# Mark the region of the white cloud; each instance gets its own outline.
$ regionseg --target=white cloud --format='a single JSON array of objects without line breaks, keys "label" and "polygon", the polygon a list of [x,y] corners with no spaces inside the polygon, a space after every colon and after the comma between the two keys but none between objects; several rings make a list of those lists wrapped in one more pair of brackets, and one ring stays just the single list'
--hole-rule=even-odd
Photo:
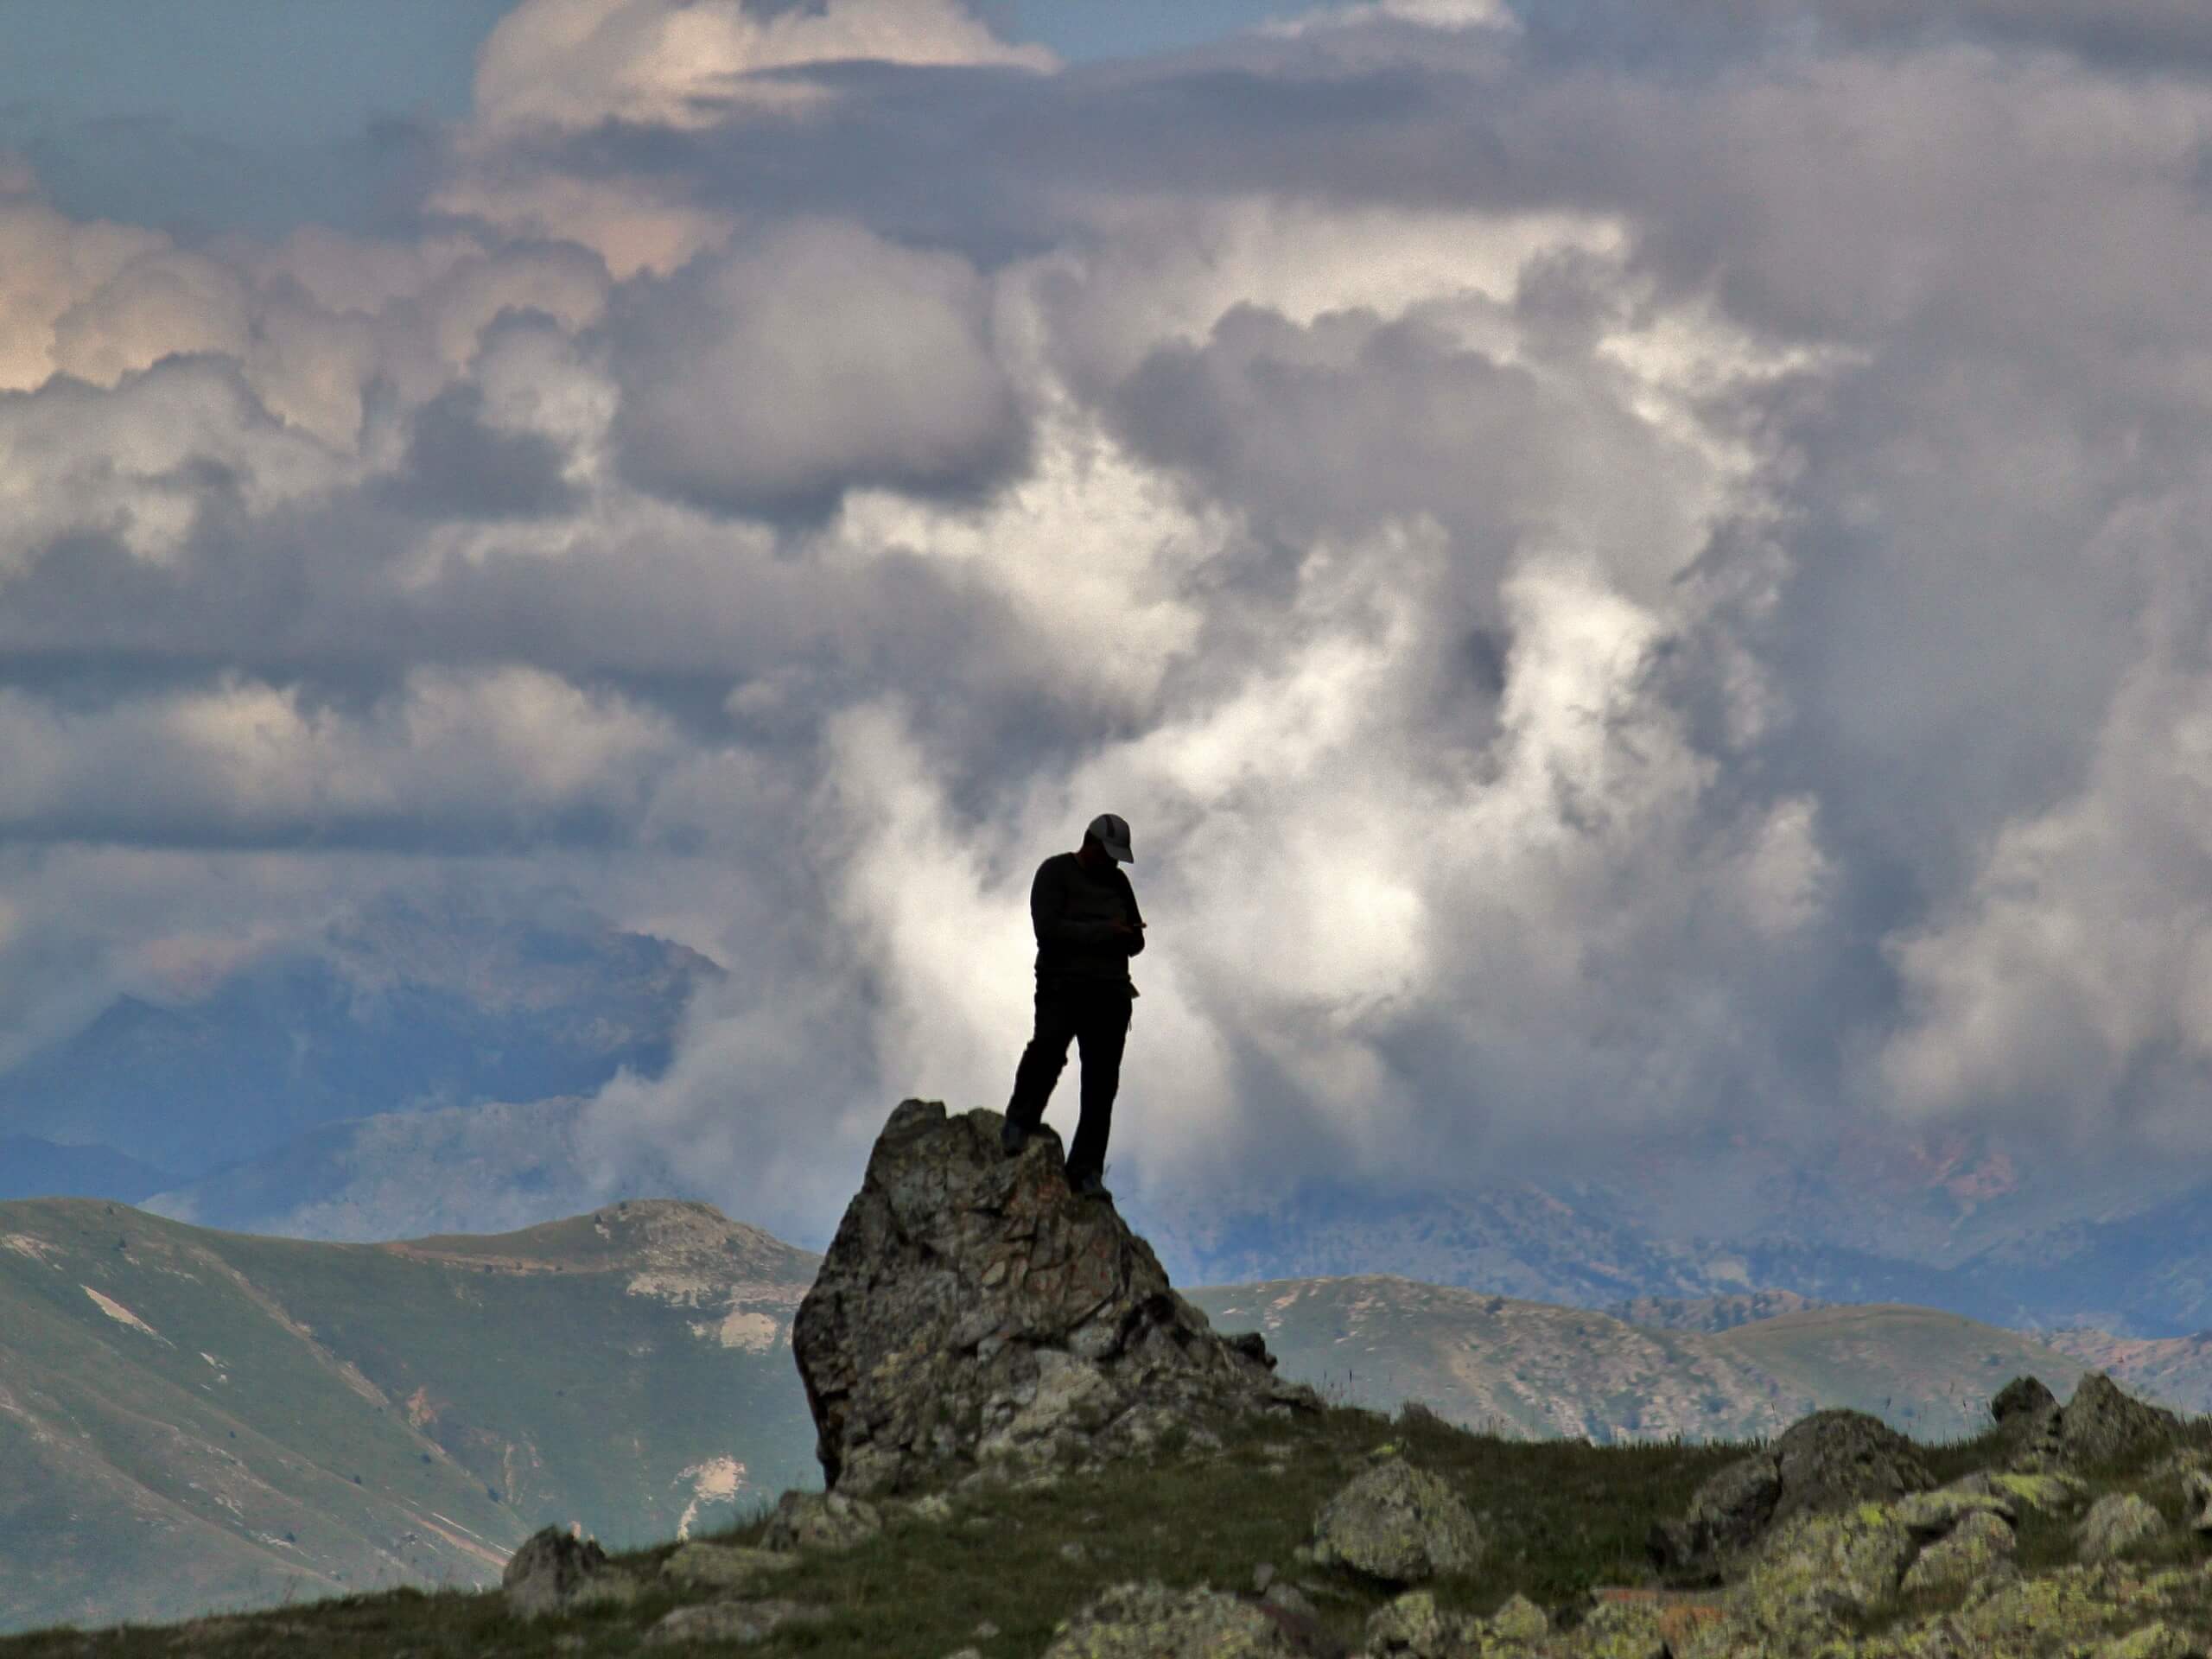
[{"label": "white cloud", "polygon": [[481,49],[475,83],[475,118],[491,130],[536,125],[574,129],[613,120],[683,129],[708,126],[727,117],[734,105],[788,105],[808,99],[799,88],[756,77],[811,64],[862,60],[920,65],[997,64],[1043,71],[1055,67],[1052,55],[1040,48],[1008,46],[951,0],[836,0],[764,14],[733,0],[526,0],[500,22]]}]

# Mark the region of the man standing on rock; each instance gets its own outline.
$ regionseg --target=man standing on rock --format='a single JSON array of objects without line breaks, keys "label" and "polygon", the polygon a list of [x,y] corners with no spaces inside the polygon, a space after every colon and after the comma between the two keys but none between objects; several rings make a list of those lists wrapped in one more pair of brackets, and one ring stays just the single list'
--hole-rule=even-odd
[{"label": "man standing on rock", "polygon": [[1131,884],[1117,865],[1134,862],[1128,825],[1109,812],[1091,821],[1078,852],[1056,854],[1041,863],[1032,883],[1031,913],[1037,943],[1034,1033],[1019,1063],[1001,1139],[1007,1154],[1018,1154],[1038,1125],[1065,1061],[1071,1038],[1081,1046],[1081,1118],[1065,1166],[1072,1191],[1084,1196],[1104,1195],[1103,1172],[1112,1106],[1135,991],[1127,962],[1144,949],[1144,926]]}]

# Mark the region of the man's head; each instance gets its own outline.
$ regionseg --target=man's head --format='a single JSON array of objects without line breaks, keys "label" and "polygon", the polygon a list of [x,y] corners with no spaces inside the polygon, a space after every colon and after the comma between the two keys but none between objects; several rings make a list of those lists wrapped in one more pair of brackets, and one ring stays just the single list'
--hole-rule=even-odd
[{"label": "man's head", "polygon": [[1129,829],[1125,820],[1115,814],[1104,813],[1094,818],[1086,829],[1085,849],[1094,847],[1111,861],[1134,863]]}]

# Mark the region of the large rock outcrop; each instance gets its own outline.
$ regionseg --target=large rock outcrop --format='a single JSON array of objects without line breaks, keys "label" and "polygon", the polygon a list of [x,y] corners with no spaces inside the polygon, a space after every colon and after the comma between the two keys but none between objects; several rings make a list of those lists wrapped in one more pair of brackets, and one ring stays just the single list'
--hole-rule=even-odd
[{"label": "large rock outcrop", "polygon": [[1076,1197],[1066,1184],[1057,1137],[1047,1128],[1011,1160],[1000,1150],[1001,1115],[984,1109],[949,1116],[942,1103],[907,1099],[893,1110],[793,1328],[793,1349],[818,1433],[817,1452],[830,1488],[855,1496],[896,1494],[986,1472],[1015,1473],[1140,1451],[1175,1427],[1203,1433],[1209,1415],[1319,1409],[1318,1395],[1273,1376],[1274,1362],[1255,1336],[1225,1340],[1173,1289],[1148,1245],[1123,1223],[1108,1198]]}]

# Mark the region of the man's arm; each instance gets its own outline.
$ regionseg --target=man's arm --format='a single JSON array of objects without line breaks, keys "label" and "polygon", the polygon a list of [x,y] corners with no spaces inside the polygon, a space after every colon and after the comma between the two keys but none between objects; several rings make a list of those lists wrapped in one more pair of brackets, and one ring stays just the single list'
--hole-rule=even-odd
[{"label": "man's arm", "polygon": [[1030,903],[1033,929],[1039,944],[1056,943],[1074,945],[1098,945],[1113,938],[1113,924],[1103,922],[1079,922],[1065,918],[1065,886],[1052,860],[1040,866],[1033,880]]},{"label": "man's arm", "polygon": [[1128,954],[1132,957],[1141,953],[1145,946],[1144,921],[1137,905],[1132,885],[1127,877],[1116,870],[1129,921],[1128,931],[1121,937]]}]

